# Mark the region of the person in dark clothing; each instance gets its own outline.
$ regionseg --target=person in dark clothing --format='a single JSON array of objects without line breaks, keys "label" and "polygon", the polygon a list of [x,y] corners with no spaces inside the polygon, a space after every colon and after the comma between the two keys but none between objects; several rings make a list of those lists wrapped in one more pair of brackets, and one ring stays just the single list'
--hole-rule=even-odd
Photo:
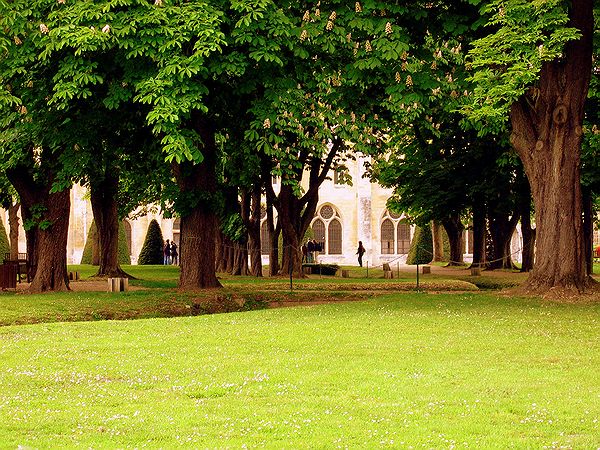
[{"label": "person in dark clothing", "polygon": [[171,258],[171,262],[173,265],[177,265],[178,263],[178,256],[177,245],[173,240],[171,244],[170,254]]},{"label": "person in dark clothing", "polygon": [[362,260],[363,256],[366,251],[362,243],[362,241],[359,241],[358,250],[357,248],[358,262],[360,267],[362,267]]},{"label": "person in dark clothing", "polygon": [[307,244],[307,262],[309,263],[313,263],[314,261],[314,252],[315,250],[313,241],[311,241],[309,240]]},{"label": "person in dark clothing", "polygon": [[167,239],[163,250],[164,256],[164,265],[169,265],[171,261],[171,248],[169,239]]},{"label": "person in dark clothing", "polygon": [[301,246],[302,256],[302,263],[304,263],[308,262],[308,249],[306,243],[305,243]]}]

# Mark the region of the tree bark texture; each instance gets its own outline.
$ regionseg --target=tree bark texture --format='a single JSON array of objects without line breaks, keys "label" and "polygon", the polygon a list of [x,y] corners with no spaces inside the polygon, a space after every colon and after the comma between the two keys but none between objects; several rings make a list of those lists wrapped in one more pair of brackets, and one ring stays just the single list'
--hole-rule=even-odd
[{"label": "tree bark texture", "polygon": [[486,233],[486,220],[485,203],[482,198],[475,198],[472,206],[473,216],[473,252],[472,265],[479,267],[483,267],[486,263],[485,241]]},{"label": "tree bark texture", "polygon": [[436,262],[440,262],[444,261],[444,242],[441,223],[435,220],[432,220],[431,225],[432,238],[433,248],[433,254],[432,263]]},{"label": "tree bark texture", "polygon": [[593,283],[586,270],[582,219],[582,200],[580,180],[580,159],[584,105],[587,96],[592,66],[593,2],[589,0],[572,0],[570,12],[570,24],[581,31],[583,37],[566,45],[563,60],[545,63],[540,74],[539,87],[532,88],[528,93],[512,105],[511,112],[512,133],[511,140],[521,159],[530,183],[535,205],[536,239],[536,260],[525,287],[529,292],[546,293],[552,289],[557,296],[582,294]]},{"label": "tree bark texture", "polygon": [[256,185],[251,192],[251,212],[247,227],[248,229],[248,248],[250,255],[250,275],[257,277],[262,277],[261,238],[260,234],[261,216],[261,194],[260,185]]},{"label": "tree bark texture", "polygon": [[201,150],[204,158],[201,163],[183,162],[172,167],[180,191],[180,195],[184,198],[185,204],[181,212],[180,271],[179,289],[190,290],[222,287],[216,276],[215,265],[215,237],[217,230],[217,221],[214,202],[212,202],[216,189],[216,161],[217,151],[214,136],[214,131],[198,117],[193,117],[194,127],[203,140]]},{"label": "tree bark texture", "polygon": [[[303,212],[303,206],[299,198],[294,195],[291,185],[282,185],[279,195],[279,199],[278,218],[281,224],[283,239],[283,248],[281,274],[286,275],[291,272],[294,278],[302,278],[305,276],[303,272],[302,263],[301,240],[307,230],[310,223],[302,220]],[[312,217],[314,215],[316,208],[316,203],[312,208]]]},{"label": "tree bark texture", "polygon": [[267,198],[267,227],[270,241],[269,260],[269,277],[277,276],[280,270],[279,257],[279,239],[281,231],[281,227],[278,218],[276,226],[274,220],[274,208]]},{"label": "tree bark texture", "polygon": [[535,230],[532,226],[531,219],[531,192],[529,184],[522,171],[522,176],[519,182],[519,207],[521,227],[521,233],[523,241],[522,256],[521,272],[528,272],[532,270],[534,264],[535,252]]},{"label": "tree bark texture", "polygon": [[300,184],[305,171],[305,165],[307,165],[309,174],[308,188],[305,194],[300,198],[295,195],[292,188],[289,184],[283,183],[278,196],[274,194],[271,184],[266,184],[267,196],[271,198],[278,212],[278,219],[283,237],[283,249],[281,274],[286,275],[291,271],[293,276],[299,278],[305,277],[302,267],[302,261],[301,242],[315,214],[319,199],[318,190],[326,179],[335,158],[344,143],[341,139],[336,138],[330,147],[324,159],[310,158],[308,154],[301,154],[299,158],[302,163],[295,173],[295,181]]},{"label": "tree bark texture", "polygon": [[14,260],[18,259],[18,255],[19,251],[18,247],[19,231],[19,221],[18,212],[20,207],[20,203],[18,202],[11,205],[8,209],[8,214],[10,249],[10,259]]},{"label": "tree bark texture", "polygon": [[90,190],[90,194],[91,204],[96,226],[99,243],[99,268],[96,276],[107,277],[131,277],[121,269],[118,260],[118,250],[119,222],[117,200],[119,177],[116,171],[105,170],[104,179],[98,182],[91,183]]},{"label": "tree bark texture", "polygon": [[586,271],[589,276],[593,273],[593,201],[591,191],[589,188],[582,188],[583,219],[584,247],[585,255]]},{"label": "tree bark texture", "polygon": [[451,217],[446,218],[442,220],[442,224],[447,233],[450,244],[450,258],[449,265],[459,265],[463,264],[463,235],[464,227],[461,222],[458,214]]},{"label": "tree bark texture", "polygon": [[489,229],[493,245],[493,256],[491,261],[488,261],[487,268],[491,270],[496,269],[508,269],[512,268],[512,257],[510,249],[510,243],[520,216],[515,214],[509,217],[505,214],[496,214],[489,212]]},{"label": "tree bark texture", "polygon": [[29,170],[25,167],[15,167],[7,171],[7,177],[15,188],[21,200],[22,217],[28,231],[26,231],[30,269],[30,278],[33,278],[28,291],[35,293],[49,291],[62,291],[69,290],[66,253],[70,210],[70,190],[65,190],[58,192],[50,192],[55,180],[52,173],[48,173],[44,184],[36,181]]}]

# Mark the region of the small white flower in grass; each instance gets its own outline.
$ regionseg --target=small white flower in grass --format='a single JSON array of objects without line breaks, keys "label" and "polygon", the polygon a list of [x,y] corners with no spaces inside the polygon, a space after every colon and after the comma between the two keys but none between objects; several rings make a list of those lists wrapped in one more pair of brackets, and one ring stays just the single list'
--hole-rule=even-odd
[{"label": "small white flower in grass", "polygon": [[65,4],[66,2],[66,0],[57,0],[57,3],[60,4]]},{"label": "small white flower in grass", "polygon": [[154,5],[158,6],[162,6],[163,2],[162,0],[155,0]]},{"label": "small white flower in grass", "polygon": [[391,23],[389,22],[387,22],[385,27],[385,31],[388,35],[392,33],[393,32]]},{"label": "small white flower in grass", "polygon": [[41,33],[43,34],[47,34],[49,31],[48,27],[45,24],[41,23],[39,27]]},{"label": "small white flower in grass", "polygon": [[14,41],[16,45],[21,45],[22,43],[22,42],[18,36],[14,36]]},{"label": "small white flower in grass", "polygon": [[110,29],[110,25],[106,24],[102,29],[102,32],[105,33],[109,33]]},{"label": "small white flower in grass", "polygon": [[263,128],[267,129],[270,128],[271,124],[270,119],[268,118],[266,118],[263,123]]}]

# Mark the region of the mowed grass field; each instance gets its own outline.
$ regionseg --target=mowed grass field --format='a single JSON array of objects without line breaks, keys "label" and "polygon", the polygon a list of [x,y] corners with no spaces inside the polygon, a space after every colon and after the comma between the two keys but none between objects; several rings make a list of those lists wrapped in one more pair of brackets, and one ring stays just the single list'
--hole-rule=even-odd
[{"label": "mowed grass field", "polygon": [[[198,316],[128,320],[101,320],[82,322],[55,322],[65,302],[69,311],[101,305],[109,311],[142,302],[148,310],[181,295],[160,285],[170,286],[177,271],[149,268],[137,285],[155,288],[123,294],[80,292],[34,296],[8,294],[0,296],[3,307],[0,318],[9,323],[6,308],[13,303],[13,320],[23,302],[29,311],[36,311],[32,301],[43,301],[52,323],[0,326],[0,448],[490,448],[600,448],[600,303],[564,304],[509,297],[492,292],[369,293],[368,300]],[[284,280],[244,281],[223,279],[227,292],[259,289]],[[327,296],[335,281],[310,280],[315,286],[314,299]],[[353,280],[366,285],[371,281]]]}]

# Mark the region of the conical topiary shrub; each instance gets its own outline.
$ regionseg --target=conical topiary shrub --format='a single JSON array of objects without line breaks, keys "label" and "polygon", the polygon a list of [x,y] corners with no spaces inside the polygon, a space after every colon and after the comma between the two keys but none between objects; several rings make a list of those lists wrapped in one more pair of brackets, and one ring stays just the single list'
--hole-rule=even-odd
[{"label": "conical topiary shrub", "polygon": [[[80,264],[86,264],[99,265],[99,237],[97,233],[97,228],[94,220],[93,220],[88,233]],[[131,260],[129,252],[129,246],[127,240],[124,224],[121,222],[119,223],[118,260],[119,265],[127,265],[131,264]]]},{"label": "conical topiary shrub", "polygon": [[96,225],[94,220],[92,220],[84,247],[80,264],[84,264],[99,265],[99,247],[97,229]]},{"label": "conical topiary shrub", "polygon": [[0,262],[4,259],[6,254],[11,252],[10,251],[10,244],[6,231],[5,227],[2,220],[0,220]]},{"label": "conical topiary shrub", "polygon": [[159,225],[157,221],[153,219],[149,224],[148,229],[141,252],[139,253],[138,264],[142,265],[163,264],[163,236]]},{"label": "conical topiary shrub", "polygon": [[415,231],[407,257],[406,264],[427,264],[432,260],[433,252],[433,247],[431,229],[430,223],[422,227],[416,227]]},{"label": "conical topiary shrub", "polygon": [[118,254],[118,259],[119,265],[131,265],[131,258],[129,250],[129,244],[126,233],[125,226],[124,222],[122,220],[119,224],[119,231]]}]

